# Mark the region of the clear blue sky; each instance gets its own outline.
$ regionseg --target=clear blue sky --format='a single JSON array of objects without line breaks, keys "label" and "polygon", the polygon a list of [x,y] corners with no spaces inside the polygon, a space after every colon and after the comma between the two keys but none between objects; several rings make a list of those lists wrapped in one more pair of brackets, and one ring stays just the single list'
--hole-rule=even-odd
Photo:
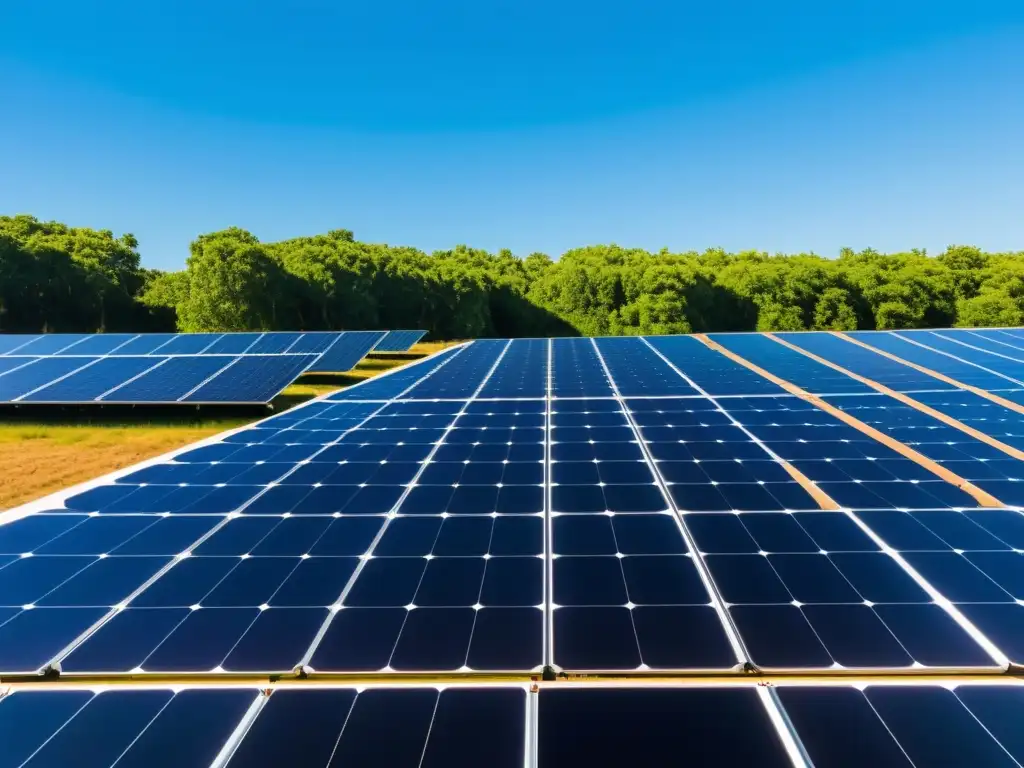
[{"label": "clear blue sky", "polygon": [[506,0],[393,0],[386,2],[225,0],[35,1],[5,2],[0,40],[0,209],[136,234],[147,266],[178,268],[194,235],[236,224],[267,241],[345,227],[364,240],[439,249],[462,243],[524,254],[603,242],[679,250],[712,246],[835,254],[842,245],[890,250],[968,242],[990,249],[1024,249],[1024,0],[818,0],[610,1]]}]

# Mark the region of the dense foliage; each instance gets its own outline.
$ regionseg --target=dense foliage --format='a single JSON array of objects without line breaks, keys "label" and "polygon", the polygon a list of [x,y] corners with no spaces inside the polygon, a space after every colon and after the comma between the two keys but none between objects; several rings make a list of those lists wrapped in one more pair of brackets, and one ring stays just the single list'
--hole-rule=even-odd
[{"label": "dense foliage", "polygon": [[203,235],[194,240],[183,272],[161,273],[141,268],[136,238],[19,216],[0,218],[0,331],[185,330],[424,328],[434,337],[658,334],[697,331],[908,328],[918,327],[1024,325],[1024,252],[995,254],[955,245],[933,258],[920,251],[892,254],[844,249],[836,258],[712,250],[684,253],[652,252],[609,245],[572,249],[556,261],[538,252],[519,259],[506,249],[494,254],[464,246],[428,254],[413,248],[361,243],[347,230],[267,244],[237,227]]}]

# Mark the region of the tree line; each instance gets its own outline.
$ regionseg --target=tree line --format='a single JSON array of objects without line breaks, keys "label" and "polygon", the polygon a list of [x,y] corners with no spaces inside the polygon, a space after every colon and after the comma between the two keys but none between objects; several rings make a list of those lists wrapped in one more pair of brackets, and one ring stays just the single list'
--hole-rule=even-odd
[{"label": "tree line", "polygon": [[720,249],[674,253],[605,245],[571,249],[556,260],[541,252],[519,257],[507,249],[493,253],[464,246],[429,254],[414,248],[359,242],[348,229],[266,244],[238,227],[201,235],[192,242],[184,270],[169,273],[143,268],[136,237],[19,216],[0,216],[0,332],[25,332],[315,330],[391,328],[421,328],[437,339],[571,335],[616,335],[758,330],[832,330],[1024,325],[1024,252],[988,253],[971,246],[951,246],[935,257],[919,250],[897,253],[844,249],[833,259],[811,254],[728,253]]}]

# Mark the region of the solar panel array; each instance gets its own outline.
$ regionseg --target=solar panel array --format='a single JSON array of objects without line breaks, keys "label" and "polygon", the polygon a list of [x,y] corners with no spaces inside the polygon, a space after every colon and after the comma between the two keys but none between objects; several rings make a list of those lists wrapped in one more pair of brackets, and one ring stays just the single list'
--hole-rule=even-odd
[{"label": "solar panel array", "polygon": [[354,368],[387,334],[382,331],[294,333],[96,334],[0,335],[0,403],[43,404],[100,403],[145,404],[168,403],[208,404],[217,403],[267,403],[304,372],[343,372]]},{"label": "solar panel array", "polygon": [[[168,764],[251,765],[500,765],[613,764],[679,761],[701,765],[1024,765],[1024,689],[1014,676],[1024,658],[1024,533],[1020,390],[1007,379],[1024,376],[1024,357],[984,350],[1014,343],[1014,331],[883,334],[750,334],[646,338],[483,340],[467,344],[174,454],[14,511],[0,531],[0,679],[14,692],[0,702],[0,726],[12,735],[5,764]],[[970,358],[938,348],[942,340],[972,352]]]}]

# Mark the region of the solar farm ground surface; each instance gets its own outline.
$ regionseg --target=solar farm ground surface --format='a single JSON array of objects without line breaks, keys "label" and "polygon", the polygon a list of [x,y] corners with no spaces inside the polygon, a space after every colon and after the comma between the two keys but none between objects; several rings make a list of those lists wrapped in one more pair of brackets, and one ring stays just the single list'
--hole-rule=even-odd
[{"label": "solar farm ground surface", "polygon": [[15,510],[0,535],[0,718],[8,744],[1,765],[171,765],[593,765],[652,764],[725,765],[1023,765],[1024,553],[1024,331],[1010,330],[861,334],[750,334],[647,338],[484,340],[466,344],[179,452]]}]

